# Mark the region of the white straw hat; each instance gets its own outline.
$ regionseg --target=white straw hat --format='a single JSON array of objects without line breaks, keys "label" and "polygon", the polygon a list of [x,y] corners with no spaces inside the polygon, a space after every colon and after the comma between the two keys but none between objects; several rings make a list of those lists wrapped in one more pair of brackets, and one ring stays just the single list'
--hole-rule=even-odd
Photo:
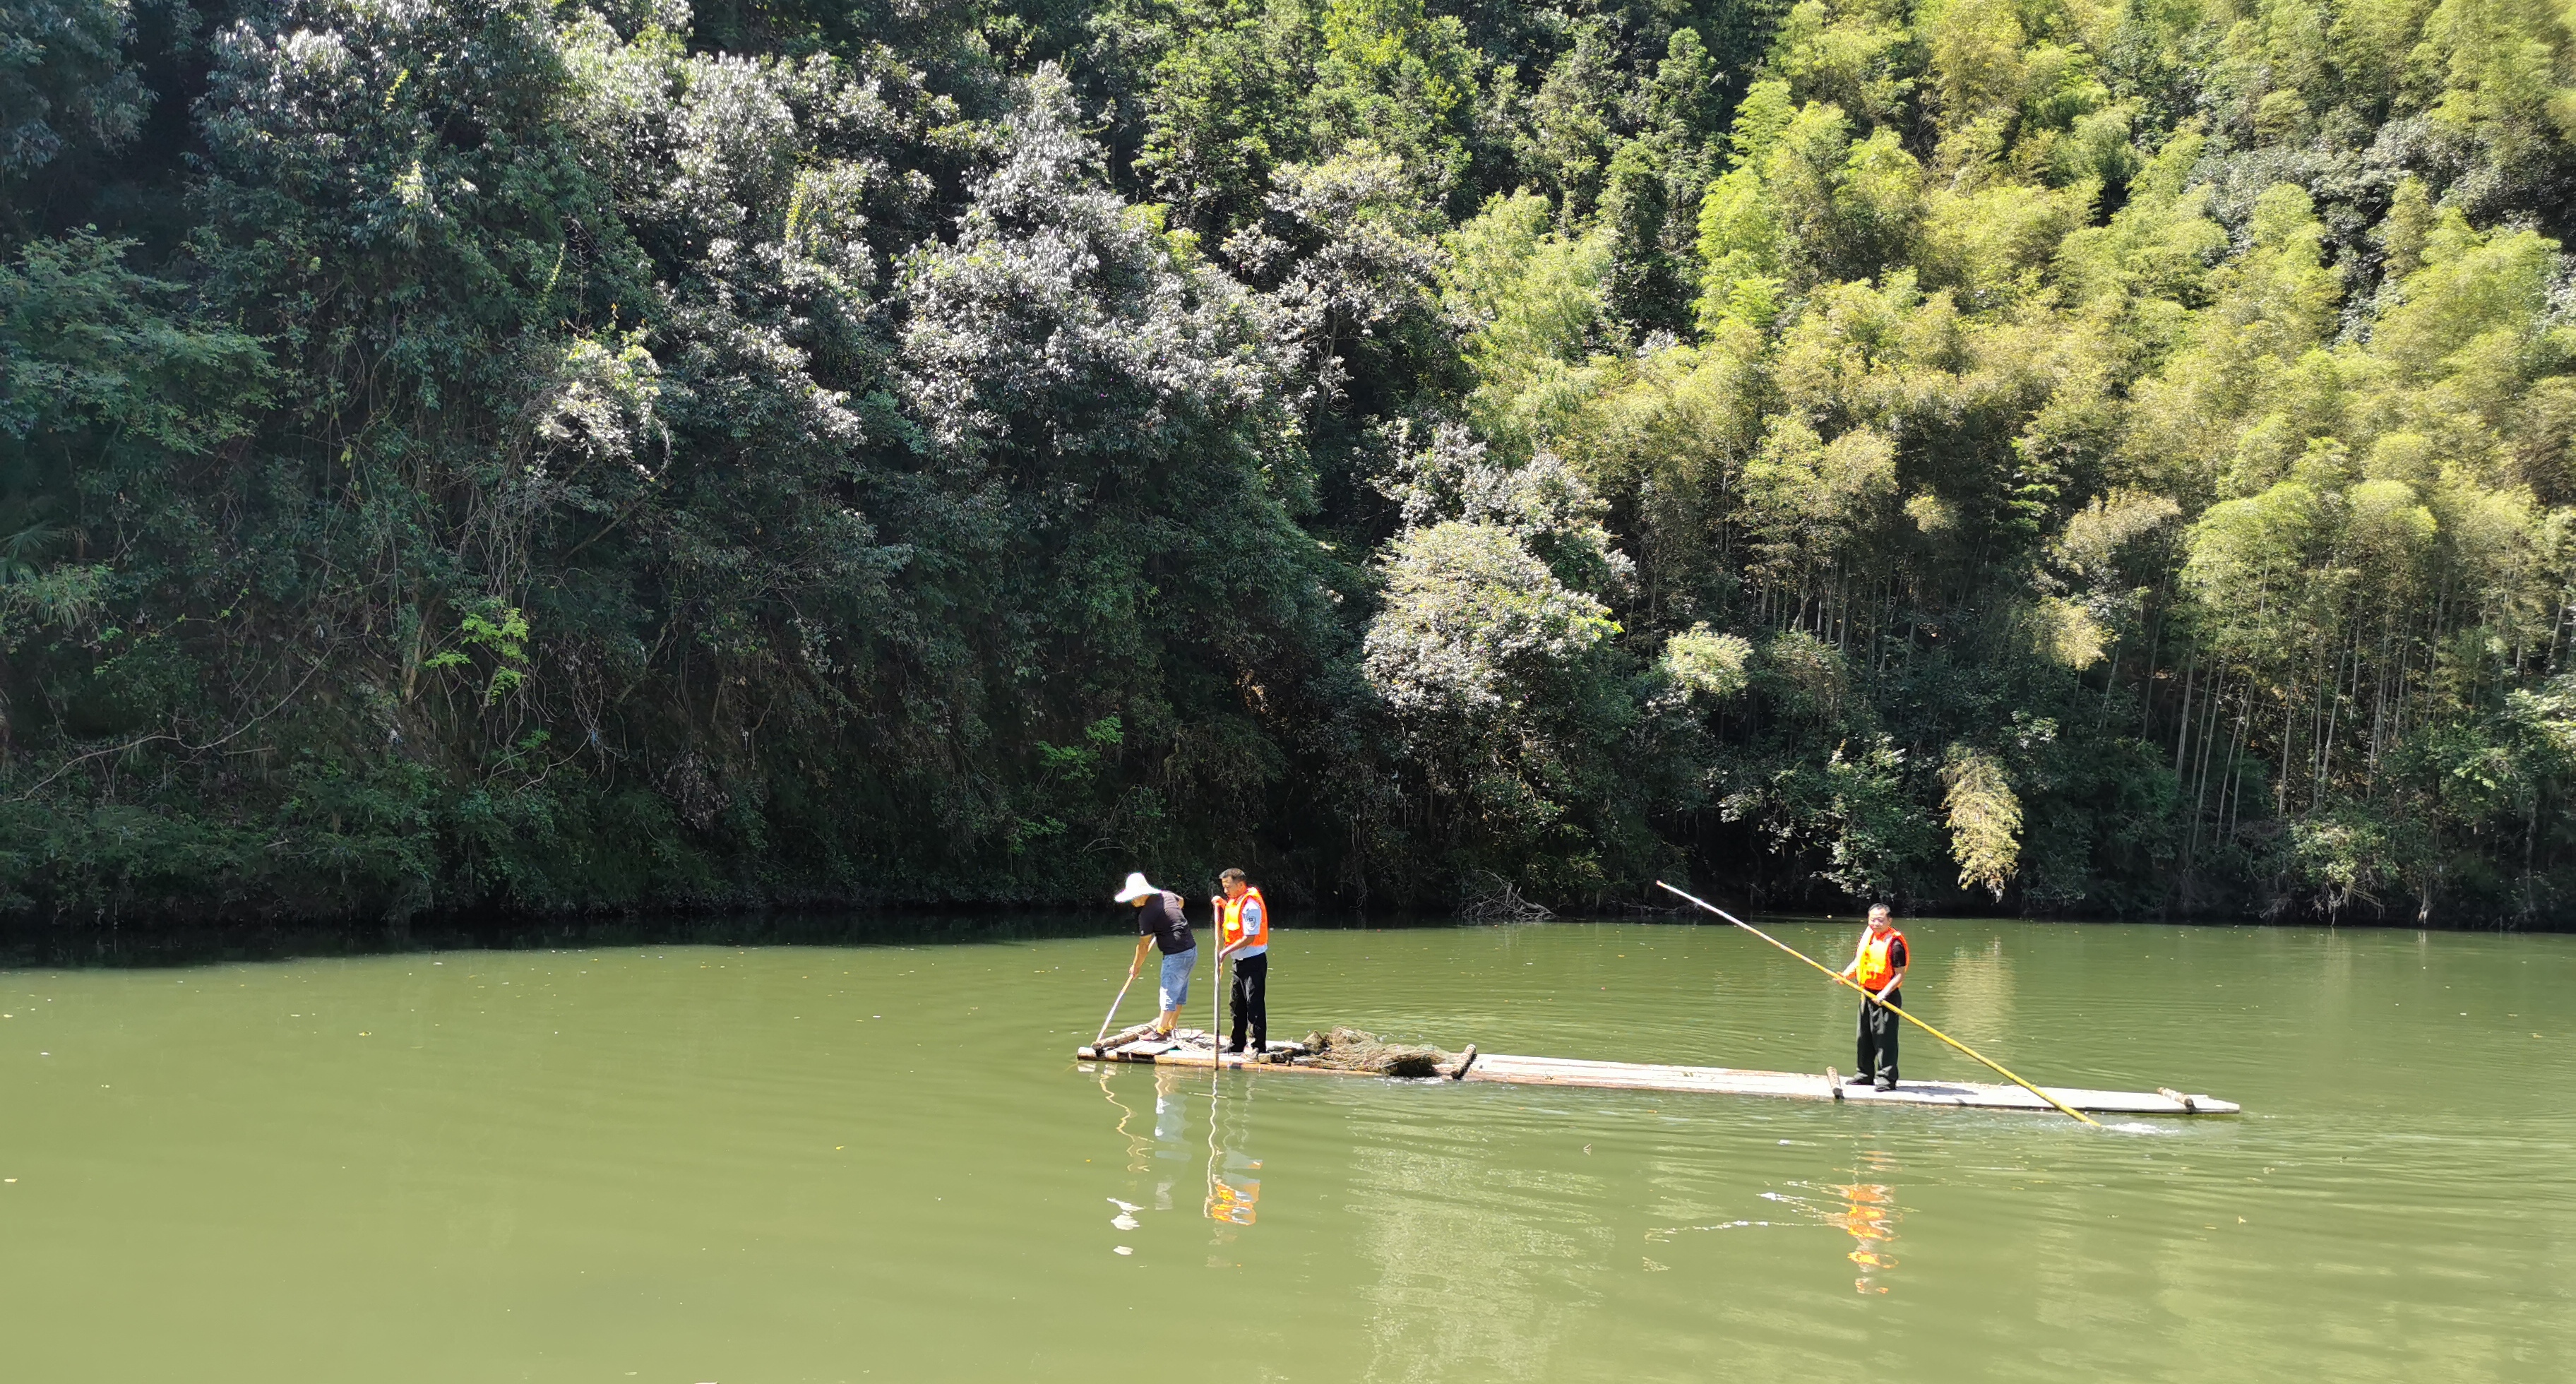
[{"label": "white straw hat", "polygon": [[1146,895],[1161,892],[1149,884],[1142,872],[1132,872],[1127,876],[1124,886],[1114,897],[1114,903],[1130,903]]}]

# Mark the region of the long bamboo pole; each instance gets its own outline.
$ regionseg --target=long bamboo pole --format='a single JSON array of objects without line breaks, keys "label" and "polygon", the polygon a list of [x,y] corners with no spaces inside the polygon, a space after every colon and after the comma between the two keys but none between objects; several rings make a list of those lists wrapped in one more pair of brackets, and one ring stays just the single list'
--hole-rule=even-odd
[{"label": "long bamboo pole", "polygon": [[2099,1127],[2099,1122],[2074,1109],[1980,1053],[1899,1007],[1876,996],[1850,978],[1808,957],[1731,914],[1658,879],[1657,886],[1739,927],[1823,973],[1836,982],[1861,993],[1866,1001],[1878,1003],[1890,1011],[1985,1065],[2065,1114],[2088,1126]]},{"label": "long bamboo pole", "polygon": [[1114,1021],[1116,1015],[1137,974],[1137,970],[1131,966],[1131,971],[1126,981],[1121,987],[1095,1039],[1095,1047],[1105,1036],[1107,1029]]}]

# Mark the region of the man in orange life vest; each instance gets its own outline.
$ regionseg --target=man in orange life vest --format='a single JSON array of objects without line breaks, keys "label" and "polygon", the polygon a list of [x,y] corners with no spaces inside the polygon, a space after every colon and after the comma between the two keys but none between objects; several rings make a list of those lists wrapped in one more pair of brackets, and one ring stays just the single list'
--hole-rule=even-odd
[{"label": "man in orange life vest", "polygon": [[[1841,972],[1874,996],[1902,1007],[1903,999],[1900,988],[1909,959],[1905,938],[1893,925],[1889,906],[1877,903],[1868,910],[1867,927],[1852,963]],[[1898,1016],[1884,1005],[1864,997],[1858,1021],[1857,1068],[1846,1084],[1873,1084],[1880,1091],[1893,1090],[1898,1082]]]},{"label": "man in orange life vest", "polygon": [[1249,886],[1243,870],[1229,868],[1220,875],[1223,896],[1210,899],[1217,916],[1220,943],[1219,962],[1231,959],[1235,965],[1228,1007],[1231,1015],[1231,1042],[1227,1052],[1245,1052],[1247,1024],[1251,1032],[1251,1051],[1266,1052],[1266,985],[1269,914],[1259,889]]}]

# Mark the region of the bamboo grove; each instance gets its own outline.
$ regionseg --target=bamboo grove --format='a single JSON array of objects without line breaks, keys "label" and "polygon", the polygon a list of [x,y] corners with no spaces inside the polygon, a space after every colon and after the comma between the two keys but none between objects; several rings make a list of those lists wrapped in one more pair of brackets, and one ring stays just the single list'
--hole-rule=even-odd
[{"label": "bamboo grove", "polygon": [[2576,509],[2576,12],[2542,0],[999,0],[928,6],[867,0],[0,0],[0,908],[66,919],[324,917],[780,904],[1086,900],[1138,863],[1173,879],[1239,862],[1295,904],[1512,913],[1636,901],[1666,871],[1757,906],[1828,906],[1858,898],[2064,916],[2328,918],[2516,928],[2576,920],[2576,675],[2569,648]]}]

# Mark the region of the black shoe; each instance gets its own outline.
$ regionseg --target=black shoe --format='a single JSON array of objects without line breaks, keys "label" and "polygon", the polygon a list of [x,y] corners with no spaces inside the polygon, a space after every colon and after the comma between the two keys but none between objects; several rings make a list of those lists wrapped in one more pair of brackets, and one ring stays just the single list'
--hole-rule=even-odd
[{"label": "black shoe", "polygon": [[1892,1079],[1875,1082],[1875,1089],[1882,1092],[1890,1092],[1896,1089],[1897,1083]]},{"label": "black shoe", "polygon": [[1223,1050],[1230,1055],[1238,1055],[1245,1052],[1245,1047],[1240,1043],[1236,1043]]},{"label": "black shoe", "polygon": [[1872,1084],[1872,1077],[1856,1074],[1843,1078],[1843,1085],[1850,1086],[1867,1086]]}]

